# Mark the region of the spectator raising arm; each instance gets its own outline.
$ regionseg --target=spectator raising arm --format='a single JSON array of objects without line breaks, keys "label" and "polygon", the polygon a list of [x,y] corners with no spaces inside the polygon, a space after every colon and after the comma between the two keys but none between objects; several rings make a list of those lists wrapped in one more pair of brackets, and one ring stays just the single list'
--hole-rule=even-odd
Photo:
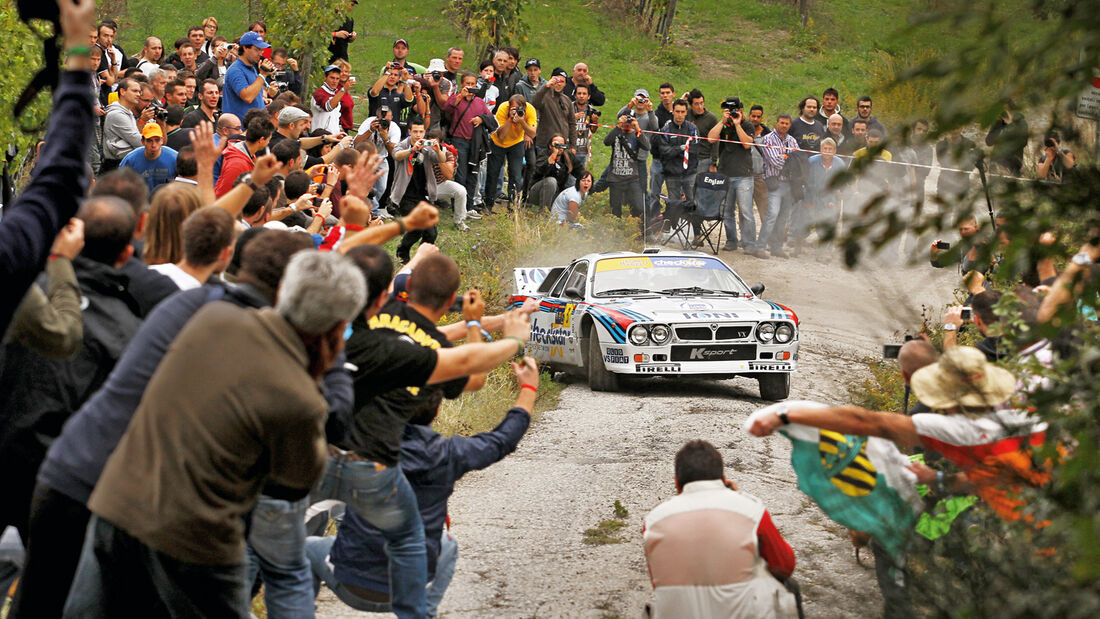
[{"label": "spectator raising arm", "polygon": [[54,94],[54,105],[39,161],[29,185],[15,201],[4,209],[4,216],[0,224],[0,280],[4,289],[0,306],[0,332],[6,331],[16,309],[44,265],[55,237],[76,212],[89,184],[88,167],[85,157],[92,140],[94,122],[91,67],[86,41],[94,19],[95,0],[58,0],[65,51],[75,51],[68,57]]},{"label": "spectator raising arm", "polygon": [[81,294],[71,262],[80,252],[84,244],[84,222],[74,217],[58,235],[51,250],[51,255],[46,267],[49,283],[48,291],[44,294],[38,286],[32,285],[18,309],[7,337],[46,357],[65,360],[74,357],[82,346],[83,330],[83,318],[81,308]]},{"label": "spectator raising arm", "polygon": [[213,142],[213,126],[207,122],[202,122],[192,131],[191,138],[198,170],[197,179],[203,205],[215,205],[227,211],[234,217],[239,217],[244,207],[253,194],[253,186],[264,185],[273,178],[279,167],[277,159],[271,154],[258,157],[252,171],[251,184],[241,183],[234,187],[220,198],[214,198],[213,167],[225,147],[226,142],[222,141],[220,145]]},{"label": "spectator raising arm", "polygon": [[426,202],[421,202],[406,216],[394,219],[379,226],[372,226],[359,231],[345,239],[336,250],[344,254],[354,247],[361,245],[380,245],[410,230],[421,230],[430,228],[438,224],[439,216],[438,209]]},{"label": "spectator raising arm", "polygon": [[473,343],[451,348],[437,348],[438,360],[427,384],[437,384],[489,370],[517,355],[522,354],[530,334],[530,327],[528,316],[519,310],[511,310],[505,318],[503,339],[490,343]]}]

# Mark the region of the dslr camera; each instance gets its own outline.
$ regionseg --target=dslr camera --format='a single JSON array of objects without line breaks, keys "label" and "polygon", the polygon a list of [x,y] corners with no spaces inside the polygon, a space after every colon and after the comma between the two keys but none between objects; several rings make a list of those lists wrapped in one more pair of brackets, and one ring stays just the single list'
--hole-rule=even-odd
[{"label": "dslr camera", "polygon": [[524,117],[525,115],[525,111],[524,107],[520,106],[522,107],[510,108],[510,110],[518,117]]},{"label": "dslr camera", "polygon": [[478,76],[477,80],[476,85],[474,89],[470,91],[474,96],[483,98],[487,91],[489,84],[488,80],[483,77]]},{"label": "dslr camera", "polygon": [[442,80],[442,73],[439,71],[433,71],[432,70],[431,75],[434,81],[438,83]]},{"label": "dslr camera", "polygon": [[727,97],[720,105],[721,109],[728,110],[733,114],[739,110],[743,110],[743,105],[739,97]]}]

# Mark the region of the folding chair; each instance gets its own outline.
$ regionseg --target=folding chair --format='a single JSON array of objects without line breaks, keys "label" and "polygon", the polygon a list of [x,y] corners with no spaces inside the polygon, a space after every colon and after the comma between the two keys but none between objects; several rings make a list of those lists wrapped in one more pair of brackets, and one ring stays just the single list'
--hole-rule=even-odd
[{"label": "folding chair", "polygon": [[716,256],[722,246],[722,235],[724,230],[722,206],[727,194],[728,180],[726,176],[717,172],[708,172],[700,172],[696,177],[695,194],[695,210],[688,215],[696,232],[693,243],[694,247],[701,247],[704,241]]},{"label": "folding chair", "polygon": [[693,204],[684,200],[676,199],[660,194],[659,199],[665,203],[664,213],[658,215],[651,220],[651,224],[655,238],[661,245],[666,246],[674,243],[685,249],[691,248],[693,237],[693,229],[688,216],[695,208]]}]

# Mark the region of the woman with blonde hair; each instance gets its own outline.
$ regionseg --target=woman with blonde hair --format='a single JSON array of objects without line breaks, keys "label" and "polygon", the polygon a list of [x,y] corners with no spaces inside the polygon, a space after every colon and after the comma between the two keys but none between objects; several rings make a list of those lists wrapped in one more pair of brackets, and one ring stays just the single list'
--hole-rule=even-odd
[{"label": "woman with blonde hair", "polygon": [[194,187],[181,183],[170,183],[160,188],[154,195],[150,207],[145,234],[145,247],[142,258],[147,265],[178,263],[183,257],[182,224],[189,215],[201,207],[201,196]]},{"label": "woman with blonde hair", "polygon": [[206,39],[202,46],[201,53],[206,53],[208,57],[213,58],[213,40],[219,29],[218,21],[215,17],[211,16],[204,19],[201,23],[204,33]]}]

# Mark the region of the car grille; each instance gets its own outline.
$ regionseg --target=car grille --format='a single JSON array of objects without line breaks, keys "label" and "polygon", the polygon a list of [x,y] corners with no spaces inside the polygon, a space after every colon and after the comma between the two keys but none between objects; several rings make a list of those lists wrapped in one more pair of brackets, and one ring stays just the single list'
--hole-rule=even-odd
[{"label": "car grille", "polygon": [[682,341],[709,341],[713,339],[713,332],[707,327],[679,327],[675,329],[677,338]]},{"label": "car grille", "polygon": [[701,342],[739,340],[745,340],[750,338],[753,329],[753,325],[722,325],[717,327],[716,331],[707,326],[678,326],[674,327],[677,340],[684,342],[692,342],[697,341]]},{"label": "car grille", "polygon": [[748,325],[739,325],[735,326],[720,326],[717,331],[716,340],[730,340],[745,339],[749,337],[752,331],[752,327]]}]

